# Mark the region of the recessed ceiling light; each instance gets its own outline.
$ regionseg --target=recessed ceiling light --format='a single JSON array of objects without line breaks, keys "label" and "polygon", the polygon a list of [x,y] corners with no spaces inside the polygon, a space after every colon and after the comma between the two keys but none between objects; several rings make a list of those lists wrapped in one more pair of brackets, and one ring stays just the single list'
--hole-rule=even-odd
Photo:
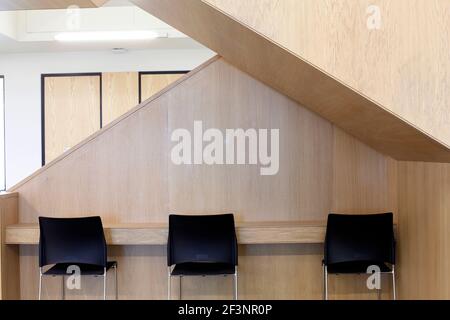
[{"label": "recessed ceiling light", "polygon": [[59,33],[55,35],[55,40],[60,41],[69,42],[92,41],[97,41],[134,40],[148,40],[158,38],[159,36],[156,32],[147,30],[143,30],[141,31],[99,31],[77,32],[65,32]]}]

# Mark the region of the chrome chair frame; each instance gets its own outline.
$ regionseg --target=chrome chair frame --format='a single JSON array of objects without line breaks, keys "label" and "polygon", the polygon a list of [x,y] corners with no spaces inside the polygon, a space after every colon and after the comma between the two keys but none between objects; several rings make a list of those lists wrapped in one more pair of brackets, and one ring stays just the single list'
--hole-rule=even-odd
[{"label": "chrome chair frame", "polygon": [[[328,300],[328,272],[327,267],[324,262],[323,265],[323,288],[324,300]],[[395,265],[392,265],[392,270],[389,272],[380,272],[380,274],[391,274],[392,280],[393,300],[397,300],[396,291],[395,267]],[[379,290],[378,288],[378,299],[382,298],[381,297],[381,286]]]},{"label": "chrome chair frame", "polygon": [[[55,277],[59,275],[44,275],[43,271],[41,266],[39,269],[39,283],[38,296],[38,300],[42,300],[42,294],[43,276],[48,276]],[[107,292],[107,270],[105,266],[103,275],[94,275],[94,277],[97,277],[102,276],[103,278],[103,300],[106,300]],[[115,285],[115,299],[118,300],[118,279],[117,266],[117,262],[111,267],[114,269]],[[65,275],[61,275],[62,281],[62,300],[65,300]]]},{"label": "chrome chair frame", "polygon": [[[182,300],[182,278],[187,276],[183,275],[179,275],[173,276],[172,273],[172,268],[170,265],[168,268],[168,300],[171,300],[171,297],[172,277],[179,277],[179,300]],[[234,300],[238,300],[238,268],[239,267],[235,266],[235,272],[233,275],[234,279],[233,284],[234,282]],[[220,274],[218,275],[213,275],[216,276],[225,276],[225,277],[229,276],[229,274],[225,274],[221,275]],[[213,276],[211,275],[197,275],[194,277],[203,276],[201,277],[209,276]]]}]

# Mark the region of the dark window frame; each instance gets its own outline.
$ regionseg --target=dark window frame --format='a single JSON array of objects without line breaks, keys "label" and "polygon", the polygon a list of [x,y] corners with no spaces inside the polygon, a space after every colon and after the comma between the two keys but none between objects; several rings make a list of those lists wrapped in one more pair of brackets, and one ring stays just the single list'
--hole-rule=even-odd
[{"label": "dark window frame", "polygon": [[155,75],[174,74],[186,74],[190,72],[190,70],[179,70],[177,71],[142,71],[138,72],[138,100],[139,104],[142,103],[142,76],[145,75]]}]

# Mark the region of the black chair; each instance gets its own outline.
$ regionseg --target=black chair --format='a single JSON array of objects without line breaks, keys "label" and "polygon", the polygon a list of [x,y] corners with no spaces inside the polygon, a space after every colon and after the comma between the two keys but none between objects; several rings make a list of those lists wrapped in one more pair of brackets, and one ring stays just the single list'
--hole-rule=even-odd
[{"label": "black chair", "polygon": [[[370,266],[377,266],[382,274],[391,274],[392,278],[393,292],[393,298],[396,299],[395,269],[395,245],[393,221],[393,217],[392,213],[383,213],[381,214],[359,215],[329,214],[328,218],[324,248],[323,272],[324,280],[324,299],[328,300],[328,274],[360,274],[367,273]],[[380,294],[381,287],[378,293]]]},{"label": "black chair", "polygon": [[[94,276],[103,276],[103,297],[106,301],[106,276],[109,269],[114,268],[115,274],[115,290],[116,300],[118,296],[117,273],[117,262],[113,261],[107,262],[107,247],[103,230],[102,222],[100,217],[64,218],[57,218],[39,217],[40,234],[39,249],[39,268],[40,272],[39,285],[39,300],[41,300],[42,284],[42,276],[62,276],[62,298],[65,299],[65,284],[64,280],[70,266],[77,266],[80,270],[81,276],[85,275]],[[53,265],[45,271],[44,267]]]},{"label": "black chair", "polygon": [[171,278],[178,275],[180,283],[179,294],[181,300],[181,278],[184,276],[199,276],[234,275],[234,297],[237,301],[238,293],[238,273],[237,269],[238,261],[238,249],[233,214],[211,215],[177,215],[171,214],[169,217],[169,230],[167,250],[168,264],[168,299],[171,300]]}]

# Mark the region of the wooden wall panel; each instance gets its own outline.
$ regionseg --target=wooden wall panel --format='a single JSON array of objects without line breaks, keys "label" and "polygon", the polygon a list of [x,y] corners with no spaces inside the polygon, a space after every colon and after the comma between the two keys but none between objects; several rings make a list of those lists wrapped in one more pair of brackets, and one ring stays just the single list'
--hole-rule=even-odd
[{"label": "wooden wall panel", "polygon": [[18,193],[2,193],[0,196],[0,300],[7,300],[20,299],[20,286],[19,253],[19,248],[16,246],[10,246],[5,243],[5,227],[10,224],[18,223]]},{"label": "wooden wall panel", "polygon": [[[352,137],[337,131],[333,125],[230,65],[222,59],[214,58],[186,77],[110,124],[81,144],[13,189],[19,192],[19,208],[20,222],[36,222],[38,215],[57,216],[101,215],[104,223],[147,222],[166,222],[169,212],[202,214],[209,213],[235,212],[238,221],[268,221],[272,220],[297,221],[324,220],[330,209],[366,212],[379,209],[394,210],[387,187],[391,178],[387,168],[390,160],[358,142]],[[205,128],[280,128],[280,169],[276,176],[261,176],[257,165],[176,166],[171,162],[170,152],[175,143],[170,141],[171,131],[178,128],[192,129],[194,120],[203,120]],[[322,245],[248,245],[240,247],[240,297],[246,299],[257,298],[318,299],[322,297],[321,267]],[[142,299],[165,298],[167,292],[165,247],[122,246],[111,248],[111,255],[118,258],[120,298]],[[231,279],[216,278],[212,279],[187,279],[183,284],[184,298],[231,298]],[[35,247],[21,246],[21,298],[35,298],[37,294],[37,259]],[[331,298],[375,298],[377,294],[364,290],[364,279],[333,277],[330,284]],[[352,191],[363,189],[362,196],[353,197],[345,195],[344,200],[333,205],[334,194],[341,196],[332,180],[337,174],[332,172],[341,169],[355,177],[347,180],[342,185],[351,185]],[[101,286],[92,279],[86,281],[86,290],[75,294],[74,298],[98,298]],[[59,282],[54,282],[45,293],[45,297],[56,298],[60,295]],[[372,199],[365,195],[374,191],[380,204],[376,208]],[[88,288],[94,289],[94,293],[88,292]]]},{"label": "wooden wall panel", "polygon": [[[450,23],[450,2],[438,0],[400,0],[396,1],[384,0],[373,1],[369,0],[321,0],[251,0],[247,1],[231,0],[205,0],[239,21],[254,29],[355,89],[446,144],[450,146],[450,114],[448,110],[450,86]],[[380,29],[368,29],[367,22],[372,14],[367,11],[371,5],[376,5],[380,11]]]},{"label": "wooden wall panel", "polygon": [[333,176],[333,191],[331,211],[338,213],[343,212],[356,214],[359,213],[397,212],[397,161],[396,161],[377,152],[355,139],[338,128],[334,127],[333,161],[334,165]]},{"label": "wooden wall panel", "polygon": [[[167,157],[167,111],[165,107],[167,97],[162,97],[153,103],[152,108],[142,109],[130,115],[127,120],[117,123],[105,134],[98,134],[87,144],[64,157],[64,161],[58,161],[46,169],[44,174],[38,175],[21,187],[20,208],[21,221],[36,222],[36,214],[45,214],[50,216],[86,214],[96,213],[101,215],[106,222],[149,222],[160,221],[167,209],[166,201]],[[47,185],[45,194],[41,191],[42,184]]]},{"label": "wooden wall panel", "polygon": [[177,74],[172,73],[162,74],[149,74],[143,73],[139,75],[141,79],[141,102],[146,100],[166,87],[170,84],[177,80],[184,75],[183,73]]},{"label": "wooden wall panel", "polygon": [[44,76],[44,89],[45,101],[44,105],[45,129],[45,161],[48,163],[95,132],[100,129],[100,76],[96,75],[90,76]]},{"label": "wooden wall panel", "polygon": [[131,109],[139,104],[139,89],[138,72],[115,72],[113,73],[102,73],[102,122],[103,126],[108,124]]},{"label": "wooden wall panel", "polygon": [[399,180],[399,266],[399,294],[406,299],[450,299],[450,238],[449,234],[450,224],[450,165],[446,164],[417,163],[412,162],[399,162],[398,176]]},{"label": "wooden wall panel", "polygon": [[[332,124],[303,108],[299,108],[296,103],[255,80],[220,60],[197,76],[198,85],[195,90],[189,90],[184,83],[185,89],[173,92],[168,106],[169,118],[169,133],[179,128],[185,128],[192,132],[194,120],[202,120],[204,129],[217,128],[224,132],[228,128],[280,129],[280,157],[278,174],[271,176],[260,176],[260,165],[233,165],[211,166],[205,165],[181,166],[173,164],[169,158],[169,200],[171,212],[186,212],[233,211],[239,220],[249,221],[272,220],[324,220],[328,211],[331,199],[332,170]],[[229,94],[217,95],[218,90],[223,90]],[[280,110],[274,106],[281,106]]]}]

